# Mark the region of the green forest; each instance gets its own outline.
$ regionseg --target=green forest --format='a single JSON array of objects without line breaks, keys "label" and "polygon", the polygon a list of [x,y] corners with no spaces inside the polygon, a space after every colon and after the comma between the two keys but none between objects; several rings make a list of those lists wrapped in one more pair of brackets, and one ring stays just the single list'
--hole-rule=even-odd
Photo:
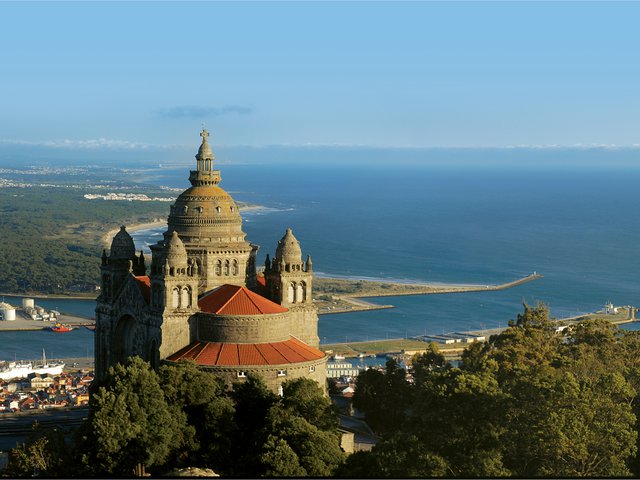
[{"label": "green forest", "polygon": [[504,332],[466,350],[459,367],[451,366],[435,347],[413,360],[413,382],[407,381],[406,372],[390,361],[385,372],[369,370],[358,377],[353,404],[365,412],[367,421],[382,439],[370,452],[359,452],[349,457],[338,473],[354,478],[407,477],[628,477],[640,475],[640,459],[638,455],[638,436],[640,413],[640,332],[623,330],[604,320],[584,321],[558,334],[545,306],[541,305],[534,308],[527,307]]},{"label": "green forest", "polygon": [[340,447],[337,416],[331,403],[315,381],[305,378],[284,382],[282,397],[270,392],[259,377],[252,377],[228,390],[222,380],[213,374],[200,370],[193,362],[181,362],[176,365],[163,365],[157,373],[136,356],[126,365],[113,366],[102,385],[96,386],[91,399],[91,414],[77,432],[64,432],[60,430],[36,430],[30,441],[10,451],[8,464],[1,474],[13,478],[37,476],[66,478],[129,477],[145,472],[154,476],[171,476],[177,468],[195,466],[206,467],[221,475],[246,478],[267,477],[330,477],[344,461],[345,456]]},{"label": "green forest", "polygon": [[283,397],[272,394],[257,376],[228,389],[220,378],[187,362],[162,366],[157,373],[137,357],[112,369],[103,384],[95,387],[89,417],[77,432],[35,430],[32,439],[10,451],[9,462],[2,474],[9,477],[101,477],[141,475],[143,471],[154,476],[173,475],[179,467],[208,468],[225,477],[327,477],[358,478],[637,477],[640,473],[638,450],[640,419],[640,332],[623,330],[603,320],[584,321],[558,333],[544,305],[525,308],[502,334],[492,336],[488,342],[474,344],[465,352],[459,366],[449,364],[433,343],[426,353],[415,356],[408,372],[389,359],[386,370],[369,369],[358,377],[353,402],[380,439],[373,449],[347,455],[341,450],[336,409],[314,381],[301,379],[285,382]]},{"label": "green forest", "polygon": [[[67,293],[71,291],[91,292],[99,279],[100,255],[103,247],[101,239],[106,232],[123,224],[128,225],[168,216],[168,202],[143,202],[88,200],[82,196],[86,193],[97,193],[89,189],[60,186],[26,188],[14,187],[0,188],[0,293]],[[165,191],[161,195],[165,197],[172,195]],[[104,194],[105,190],[96,192]]]}]

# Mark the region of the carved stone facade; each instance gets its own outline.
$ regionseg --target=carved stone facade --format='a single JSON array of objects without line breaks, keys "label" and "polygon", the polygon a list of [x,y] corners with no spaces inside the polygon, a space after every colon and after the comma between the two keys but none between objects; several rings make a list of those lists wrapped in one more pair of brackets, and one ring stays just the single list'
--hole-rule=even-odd
[{"label": "carved stone facade", "polygon": [[312,265],[310,256],[303,262],[300,245],[289,228],[278,244],[273,262],[267,257],[263,275],[256,272],[256,256],[259,247],[246,240],[238,207],[231,196],[220,187],[220,172],[213,169],[214,157],[207,139],[208,132],[202,130],[202,143],[196,156],[197,169],[190,172],[191,187],[181,194],[171,208],[163,240],[151,246],[152,258],[148,275],[143,254],[136,254],[133,240],[124,227],[114,237],[109,254],[103,253],[101,270],[102,288],[96,307],[96,375],[102,379],[110,366],[137,355],[157,366],[161,362],[192,358],[203,368],[219,372],[230,383],[244,379],[248,373],[259,373],[274,391],[278,392],[283,380],[301,377],[313,378],[324,387],[326,372],[326,355],[318,350],[317,311],[312,302]]}]

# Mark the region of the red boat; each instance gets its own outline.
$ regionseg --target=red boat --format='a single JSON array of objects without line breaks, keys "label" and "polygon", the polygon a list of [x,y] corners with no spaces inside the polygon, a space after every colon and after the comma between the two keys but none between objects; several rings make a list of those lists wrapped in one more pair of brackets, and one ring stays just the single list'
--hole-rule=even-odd
[{"label": "red boat", "polygon": [[51,326],[51,331],[58,333],[62,333],[71,331],[73,329],[72,328],[65,326],[60,323],[56,323],[56,325],[52,327]]}]

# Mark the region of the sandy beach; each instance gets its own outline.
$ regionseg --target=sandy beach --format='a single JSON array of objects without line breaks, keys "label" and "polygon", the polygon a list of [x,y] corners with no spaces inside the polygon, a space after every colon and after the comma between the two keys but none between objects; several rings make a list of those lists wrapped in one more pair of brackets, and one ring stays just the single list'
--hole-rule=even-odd
[{"label": "sandy beach", "polygon": [[[127,232],[132,233],[137,231],[160,228],[167,225],[167,218],[162,219],[156,219],[148,222],[137,224],[125,225]],[[119,226],[108,231],[103,235],[101,240],[103,245],[107,248],[110,246],[112,239],[120,229]],[[241,205],[239,208],[240,212],[252,212],[262,210],[266,207],[259,205]]]},{"label": "sandy beach", "polygon": [[[125,225],[126,229],[130,233],[141,230],[156,228],[160,228],[167,223],[166,219],[157,219],[152,221],[144,223],[138,224],[128,225],[130,226]],[[107,248],[109,247],[113,238],[117,233],[120,229],[120,227],[117,227],[106,232],[103,236],[101,241],[103,245]]]}]

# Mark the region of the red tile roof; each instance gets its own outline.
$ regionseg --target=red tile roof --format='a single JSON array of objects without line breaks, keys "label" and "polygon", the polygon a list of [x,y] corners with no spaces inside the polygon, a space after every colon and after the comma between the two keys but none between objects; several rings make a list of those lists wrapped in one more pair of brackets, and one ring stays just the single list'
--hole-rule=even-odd
[{"label": "red tile roof", "polygon": [[255,315],[281,313],[287,312],[289,310],[241,286],[225,284],[211,291],[206,293],[199,299],[198,304],[201,310],[205,312],[223,315]]},{"label": "red tile roof", "polygon": [[135,279],[138,286],[141,292],[146,303],[149,304],[150,302],[150,280],[148,276],[136,276]]},{"label": "red tile roof", "polygon": [[324,357],[324,353],[317,349],[306,344],[292,336],[289,340],[283,342],[256,344],[246,344],[207,342],[195,341],[167,358],[175,362],[185,359],[190,359],[203,366],[243,366],[278,365],[296,363],[317,360]]},{"label": "red tile roof", "polygon": [[266,278],[262,275],[258,275],[256,278],[257,282],[256,283],[256,292],[261,295],[263,296],[267,293],[266,288]]}]

